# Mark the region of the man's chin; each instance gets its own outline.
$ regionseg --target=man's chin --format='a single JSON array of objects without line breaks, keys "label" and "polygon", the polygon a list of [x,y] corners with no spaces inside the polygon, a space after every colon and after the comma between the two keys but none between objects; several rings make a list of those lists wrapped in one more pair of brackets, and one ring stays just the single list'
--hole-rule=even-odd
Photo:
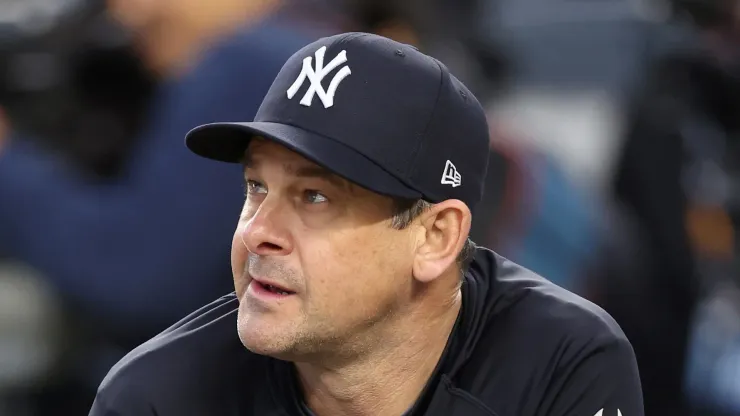
[{"label": "man's chin", "polygon": [[290,347],[290,343],[287,342],[288,338],[284,332],[280,333],[275,327],[269,328],[261,328],[252,322],[238,325],[238,333],[240,340],[246,349],[256,354],[279,358],[285,356]]},{"label": "man's chin", "polygon": [[323,351],[319,344],[308,344],[300,342],[296,337],[289,335],[289,331],[277,331],[273,328],[267,331],[260,331],[253,327],[245,326],[239,326],[238,334],[241,342],[246,349],[255,354],[265,356],[284,361],[299,362],[310,362],[318,360],[325,356],[326,351]]},{"label": "man's chin", "polygon": [[243,344],[247,350],[254,354],[268,357],[284,361],[296,361],[296,354],[289,348],[282,348],[278,346],[262,343],[253,343],[242,341]]}]

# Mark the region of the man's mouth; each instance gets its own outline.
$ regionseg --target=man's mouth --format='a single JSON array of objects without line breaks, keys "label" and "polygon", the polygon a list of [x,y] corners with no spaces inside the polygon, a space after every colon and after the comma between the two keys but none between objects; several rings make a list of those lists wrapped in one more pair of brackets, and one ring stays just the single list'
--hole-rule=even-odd
[{"label": "man's mouth", "polygon": [[258,294],[261,293],[265,295],[280,296],[286,296],[291,295],[296,293],[286,288],[273,283],[265,282],[257,279],[253,279],[252,282],[253,288]]},{"label": "man's mouth", "polygon": [[267,284],[257,281],[255,282],[258,284],[266,290],[270,292],[282,295],[288,295],[296,293],[274,285],[268,284]]}]

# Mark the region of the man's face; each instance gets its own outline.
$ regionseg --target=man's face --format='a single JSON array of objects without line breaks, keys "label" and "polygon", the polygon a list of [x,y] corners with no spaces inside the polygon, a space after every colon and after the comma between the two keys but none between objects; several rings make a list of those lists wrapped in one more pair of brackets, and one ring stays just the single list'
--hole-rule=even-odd
[{"label": "man's face", "polygon": [[335,354],[352,345],[361,345],[372,337],[373,329],[395,316],[412,294],[412,269],[414,242],[411,232],[390,227],[392,200],[351,184],[277,144],[256,139],[250,145],[246,164],[247,196],[232,243],[232,268],[236,292],[239,300],[238,329],[240,338],[247,348],[257,353],[290,359],[325,353]]}]

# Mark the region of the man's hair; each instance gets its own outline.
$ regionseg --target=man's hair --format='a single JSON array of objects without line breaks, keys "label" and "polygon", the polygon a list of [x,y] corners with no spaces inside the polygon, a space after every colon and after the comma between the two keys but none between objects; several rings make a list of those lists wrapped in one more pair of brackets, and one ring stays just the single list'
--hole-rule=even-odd
[{"label": "man's hair", "polygon": [[[391,224],[393,228],[400,230],[404,229],[410,225],[416,218],[430,208],[433,204],[421,199],[415,199],[393,198],[393,214]],[[468,237],[465,242],[456,260],[459,268],[463,274],[466,271],[473,259],[477,245]]]}]

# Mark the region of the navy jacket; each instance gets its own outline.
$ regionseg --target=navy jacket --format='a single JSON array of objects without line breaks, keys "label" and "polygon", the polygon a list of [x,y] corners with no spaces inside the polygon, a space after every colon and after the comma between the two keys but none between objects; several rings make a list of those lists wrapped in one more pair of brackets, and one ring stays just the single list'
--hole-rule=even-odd
[{"label": "navy jacket", "polygon": [[[464,280],[462,308],[443,355],[425,389],[406,415],[486,416],[643,416],[641,387],[634,354],[630,344],[614,320],[597,306],[486,249],[480,248]],[[237,300],[232,293],[202,308],[130,353],[112,368],[100,387],[89,416],[183,416],[208,415],[231,416],[308,416],[290,363],[251,353],[240,344],[236,328]]]}]

